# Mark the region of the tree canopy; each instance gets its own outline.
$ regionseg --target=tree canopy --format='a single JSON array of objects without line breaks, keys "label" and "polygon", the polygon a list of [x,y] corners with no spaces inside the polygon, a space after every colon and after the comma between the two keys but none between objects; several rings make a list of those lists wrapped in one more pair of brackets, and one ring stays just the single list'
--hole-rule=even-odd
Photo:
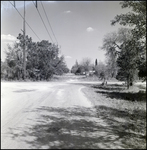
[{"label": "tree canopy", "polygon": [[139,76],[144,78],[145,80],[146,76],[146,72],[145,74],[146,68],[144,68],[146,65],[146,1],[122,1],[124,2],[120,2],[122,8],[128,8],[126,7],[132,8],[132,11],[125,14],[116,15],[114,19],[114,20],[111,21],[111,24],[114,25],[117,23],[124,26],[128,25],[131,27],[132,37],[133,35],[133,40],[132,45],[134,42],[134,51],[135,49],[137,53],[139,58],[137,63],[139,71]]},{"label": "tree canopy", "polygon": [[[27,79],[36,80],[48,80],[54,75],[52,74],[62,75],[63,73],[67,73],[69,70],[65,62],[64,56],[59,56],[59,49],[57,45],[53,44],[46,40],[43,40],[39,42],[33,42],[31,37],[26,36],[26,75]],[[24,43],[23,36],[22,34],[19,34],[17,38],[19,41],[12,46],[8,45],[8,49],[6,53],[6,59],[4,63],[3,64],[3,72],[5,72],[5,76],[3,73],[3,77],[6,79],[19,79],[17,80],[23,79],[23,47]],[[5,68],[4,66],[5,63]]]},{"label": "tree canopy", "polygon": [[120,3],[123,9],[128,7],[133,9],[129,12],[125,14],[116,15],[114,19],[111,21],[111,25],[116,25],[114,24],[119,23],[121,25],[126,26],[126,28],[121,28],[117,31],[109,33],[104,37],[102,49],[106,50],[107,62],[107,66],[110,71],[114,71],[114,68],[117,68],[117,73],[116,77],[118,80],[122,80],[127,82],[127,86],[133,85],[133,81],[134,81],[137,74],[137,72],[139,76],[143,78],[146,77],[146,71],[145,67],[146,61],[146,1],[124,1]]},{"label": "tree canopy", "polygon": [[132,27],[133,27],[132,32],[134,36],[134,37],[139,38],[145,38],[146,36],[146,1],[122,1],[124,2],[120,2],[122,8],[126,8],[127,7],[132,8],[132,12],[129,12],[125,14],[117,15],[115,16],[114,20],[111,21],[111,24],[114,25],[117,23],[121,24],[119,25],[124,25],[124,26],[128,25]]}]

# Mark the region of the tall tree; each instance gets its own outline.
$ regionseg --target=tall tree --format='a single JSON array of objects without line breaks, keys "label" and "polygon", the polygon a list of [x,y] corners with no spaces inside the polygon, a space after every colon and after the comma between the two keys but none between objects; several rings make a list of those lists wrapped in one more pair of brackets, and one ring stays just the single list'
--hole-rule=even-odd
[{"label": "tall tree", "polygon": [[97,66],[98,65],[97,58],[95,61],[95,66]]},{"label": "tall tree", "polygon": [[[139,50],[140,46],[141,46],[139,41],[134,40],[131,30],[132,29],[125,28],[121,28],[117,31],[119,32],[114,32],[105,37],[103,41],[103,45],[102,49],[106,50],[106,54],[108,58],[107,65],[108,72],[112,74],[112,75],[117,72],[118,72],[117,79],[126,81],[129,89],[130,84],[131,85],[133,85],[133,82],[135,78],[137,70],[137,63],[139,59]],[[118,69],[119,66],[119,71]]]},{"label": "tall tree", "polygon": [[85,71],[89,71],[91,68],[91,59],[87,57],[85,58],[83,58],[80,64],[80,65],[84,67]]},{"label": "tall tree", "polygon": [[71,73],[74,73],[75,74],[79,67],[79,66],[77,59],[74,65],[73,65],[71,69]]},{"label": "tall tree", "polygon": [[78,67],[79,65],[77,59],[75,65],[76,66]]},{"label": "tall tree", "polygon": [[[59,50],[57,45],[48,42],[50,41],[43,40],[39,42],[32,42],[32,38],[27,36],[26,37],[26,55],[27,53],[26,62],[26,75],[27,79],[36,80],[46,80],[50,79],[53,75],[54,74],[62,74],[68,72],[68,68],[67,67],[63,56],[59,57]],[[9,67],[5,67],[7,70],[7,77],[13,79],[22,79],[23,77],[23,47],[24,43],[23,36],[22,34],[19,34],[17,38],[20,41],[16,43],[15,42],[14,46],[9,46],[8,44],[8,50],[6,53],[6,62],[5,64]]]},{"label": "tall tree", "polygon": [[7,45],[8,47],[7,51],[5,52],[6,54],[5,64],[7,65],[7,71],[6,69],[7,74],[7,78],[10,79],[19,79],[23,77],[23,59],[22,55],[21,50],[20,48],[16,49],[17,42],[16,44],[15,42],[14,46],[10,46],[9,44]]},{"label": "tall tree", "polygon": [[[146,68],[144,68],[146,65],[146,1],[125,1],[120,3],[122,8],[128,8],[126,7],[132,8],[132,11],[125,14],[117,15],[116,16],[111,22],[112,25],[115,25],[117,23],[124,26],[128,25],[131,26],[131,30],[133,37],[134,43],[139,43],[138,46],[137,44],[135,49],[139,52],[137,52],[138,54],[139,59],[137,64],[139,65],[137,66],[139,70],[139,75],[146,78],[146,73],[143,71],[146,71]],[[143,72],[145,73],[140,73]]]},{"label": "tall tree", "polygon": [[132,27],[133,28],[132,30],[132,34],[138,39],[147,37],[146,36],[146,1],[123,1],[125,2],[120,2],[122,8],[128,8],[126,7],[132,8],[132,12],[129,12],[125,14],[117,15],[116,16],[111,22],[112,25],[116,25],[114,24],[118,23],[121,25],[125,25],[124,26],[128,25]]},{"label": "tall tree", "polygon": [[131,30],[127,28],[119,28],[117,32],[113,32],[106,34],[103,40],[103,44],[102,49],[106,51],[106,56],[107,60],[106,58],[107,70],[110,78],[111,77],[115,77],[117,73],[118,68],[117,66],[117,62],[116,62],[119,55],[124,46],[126,41],[127,41],[127,39],[131,38]]},{"label": "tall tree", "polygon": [[128,90],[129,88],[129,87],[133,85],[133,80],[134,82],[137,71],[137,65],[136,63],[137,57],[134,56],[138,56],[134,53],[136,53],[133,48],[133,45],[132,47],[130,46],[132,41],[132,39],[130,39],[130,41],[125,42],[125,46],[120,53],[119,58],[118,56],[117,63],[118,67],[119,67],[117,76],[116,77],[117,79],[122,81],[126,81]]}]

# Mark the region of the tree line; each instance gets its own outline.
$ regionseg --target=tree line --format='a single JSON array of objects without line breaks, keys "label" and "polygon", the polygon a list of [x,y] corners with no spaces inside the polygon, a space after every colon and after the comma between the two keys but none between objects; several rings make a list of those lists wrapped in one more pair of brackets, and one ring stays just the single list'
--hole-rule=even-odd
[{"label": "tree line", "polygon": [[120,2],[122,8],[128,8],[126,7],[132,8],[132,11],[125,14],[117,15],[115,16],[114,20],[111,21],[111,25],[115,25],[117,23],[125,27],[118,29],[118,31],[109,33],[104,37],[102,49],[106,50],[106,56],[108,57],[108,61],[107,64],[109,64],[110,71],[113,72],[117,67],[117,70],[116,79],[127,82],[126,83],[128,88],[133,85],[134,82],[137,76],[141,78],[142,78],[144,82],[146,79],[146,1],[122,1],[124,2]]},{"label": "tree line", "polygon": [[73,73],[77,75],[85,75],[92,76],[94,75],[98,77],[99,79],[104,80],[106,77],[106,75],[108,71],[107,64],[106,66],[103,62],[99,61],[99,63],[97,59],[96,58],[95,62],[92,62],[90,58],[86,57],[84,58],[79,62],[81,63],[78,63],[77,59],[74,65],[73,65],[71,69],[71,73]]},{"label": "tree line", "polygon": [[[79,73],[85,71],[92,70],[90,69],[95,70],[95,74],[99,77],[103,79],[104,79],[104,83],[105,85],[105,81],[109,78],[113,78],[113,77],[121,81],[125,81],[127,88],[128,88],[133,85],[134,81],[139,78],[143,80],[144,82],[146,79],[146,1],[122,1],[124,2],[120,2],[122,8],[128,8],[126,7],[132,8],[132,11],[125,14],[117,15],[115,17],[111,22],[111,25],[116,25],[114,24],[118,23],[123,26],[116,31],[106,34],[103,40],[103,44],[101,48],[101,49],[106,51],[106,65],[102,64],[104,63],[98,64],[96,58],[95,62],[95,66],[90,64],[88,59],[83,61],[85,61],[85,63],[78,64],[77,61],[75,64],[72,68],[72,72],[75,73]],[[87,61],[87,66],[86,64]]]},{"label": "tree line", "polygon": [[77,60],[76,61],[74,65],[73,65],[71,69],[71,73],[77,74],[81,74],[81,75],[89,71],[89,70],[93,70],[94,68],[93,64],[91,63],[91,59],[87,57],[88,58],[83,58],[79,64]]},{"label": "tree line", "polygon": [[[51,79],[54,74],[59,75],[69,72],[69,70],[67,66],[63,55],[59,57],[59,49],[57,45],[53,44],[46,40],[43,40],[39,42],[33,42],[31,36],[30,38],[27,34],[25,38],[26,50],[26,79],[33,80],[47,80]],[[22,80],[24,79],[23,68],[23,54],[24,42],[24,38],[22,34],[20,33],[17,38],[18,40],[19,41],[15,42],[13,46],[8,45],[8,48],[6,52],[5,50],[6,56],[5,60],[3,63],[1,60],[1,78],[7,80]]]}]

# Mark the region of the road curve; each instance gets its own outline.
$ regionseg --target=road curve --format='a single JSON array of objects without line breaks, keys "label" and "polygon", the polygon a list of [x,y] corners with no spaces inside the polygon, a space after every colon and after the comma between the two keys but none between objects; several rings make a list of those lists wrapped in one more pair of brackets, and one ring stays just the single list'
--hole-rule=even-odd
[{"label": "road curve", "polygon": [[38,110],[38,109],[46,107],[50,108],[61,109],[69,110],[68,109],[80,107],[85,108],[92,108],[93,106],[89,100],[85,97],[81,90],[83,86],[67,83],[61,82],[62,83],[52,82],[37,82],[39,83],[31,82],[27,83],[23,82],[4,82],[2,83],[1,104],[1,109],[2,107],[1,116],[1,146],[3,149],[7,148],[9,149],[14,148],[12,149],[25,148],[30,148],[30,143],[29,145],[26,141],[25,143],[26,139],[28,139],[32,140],[34,138],[32,137],[19,136],[22,134],[23,130],[28,128],[28,126],[32,126],[36,124],[36,120],[40,114],[45,112],[36,111]]},{"label": "road curve", "polygon": [[106,118],[98,113],[98,111],[94,105],[92,104],[90,100],[86,98],[81,89],[84,88],[83,84],[77,83],[77,80],[75,76],[69,76],[64,76],[64,80],[52,82],[2,82],[1,85],[1,149],[53,149],[55,148],[66,149],[120,149],[124,148],[124,145],[116,131],[114,133],[113,126],[111,127]]}]

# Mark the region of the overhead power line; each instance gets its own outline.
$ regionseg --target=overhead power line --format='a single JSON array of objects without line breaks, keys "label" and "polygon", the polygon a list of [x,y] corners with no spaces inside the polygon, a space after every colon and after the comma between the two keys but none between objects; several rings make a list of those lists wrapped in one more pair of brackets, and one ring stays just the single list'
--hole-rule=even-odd
[{"label": "overhead power line", "polygon": [[[38,9],[39,8],[36,8],[39,15],[42,21],[47,32],[49,36],[53,43],[53,40],[52,39],[46,26],[40,13]],[[34,2],[32,3],[35,5]],[[35,6],[35,7],[36,7],[37,6]]]},{"label": "overhead power line", "polygon": [[50,23],[47,15],[44,7],[42,1],[40,1],[45,14],[48,21],[48,23],[50,27],[56,41],[58,43],[57,39],[54,33]]},{"label": "overhead power line", "polygon": [[[26,24],[29,26],[29,27],[39,40],[41,40],[31,27],[27,22],[25,19]],[[21,14],[16,7],[14,7],[21,17],[24,19],[24,18]],[[14,6],[10,1],[8,2],[10,2],[12,6]]]}]

